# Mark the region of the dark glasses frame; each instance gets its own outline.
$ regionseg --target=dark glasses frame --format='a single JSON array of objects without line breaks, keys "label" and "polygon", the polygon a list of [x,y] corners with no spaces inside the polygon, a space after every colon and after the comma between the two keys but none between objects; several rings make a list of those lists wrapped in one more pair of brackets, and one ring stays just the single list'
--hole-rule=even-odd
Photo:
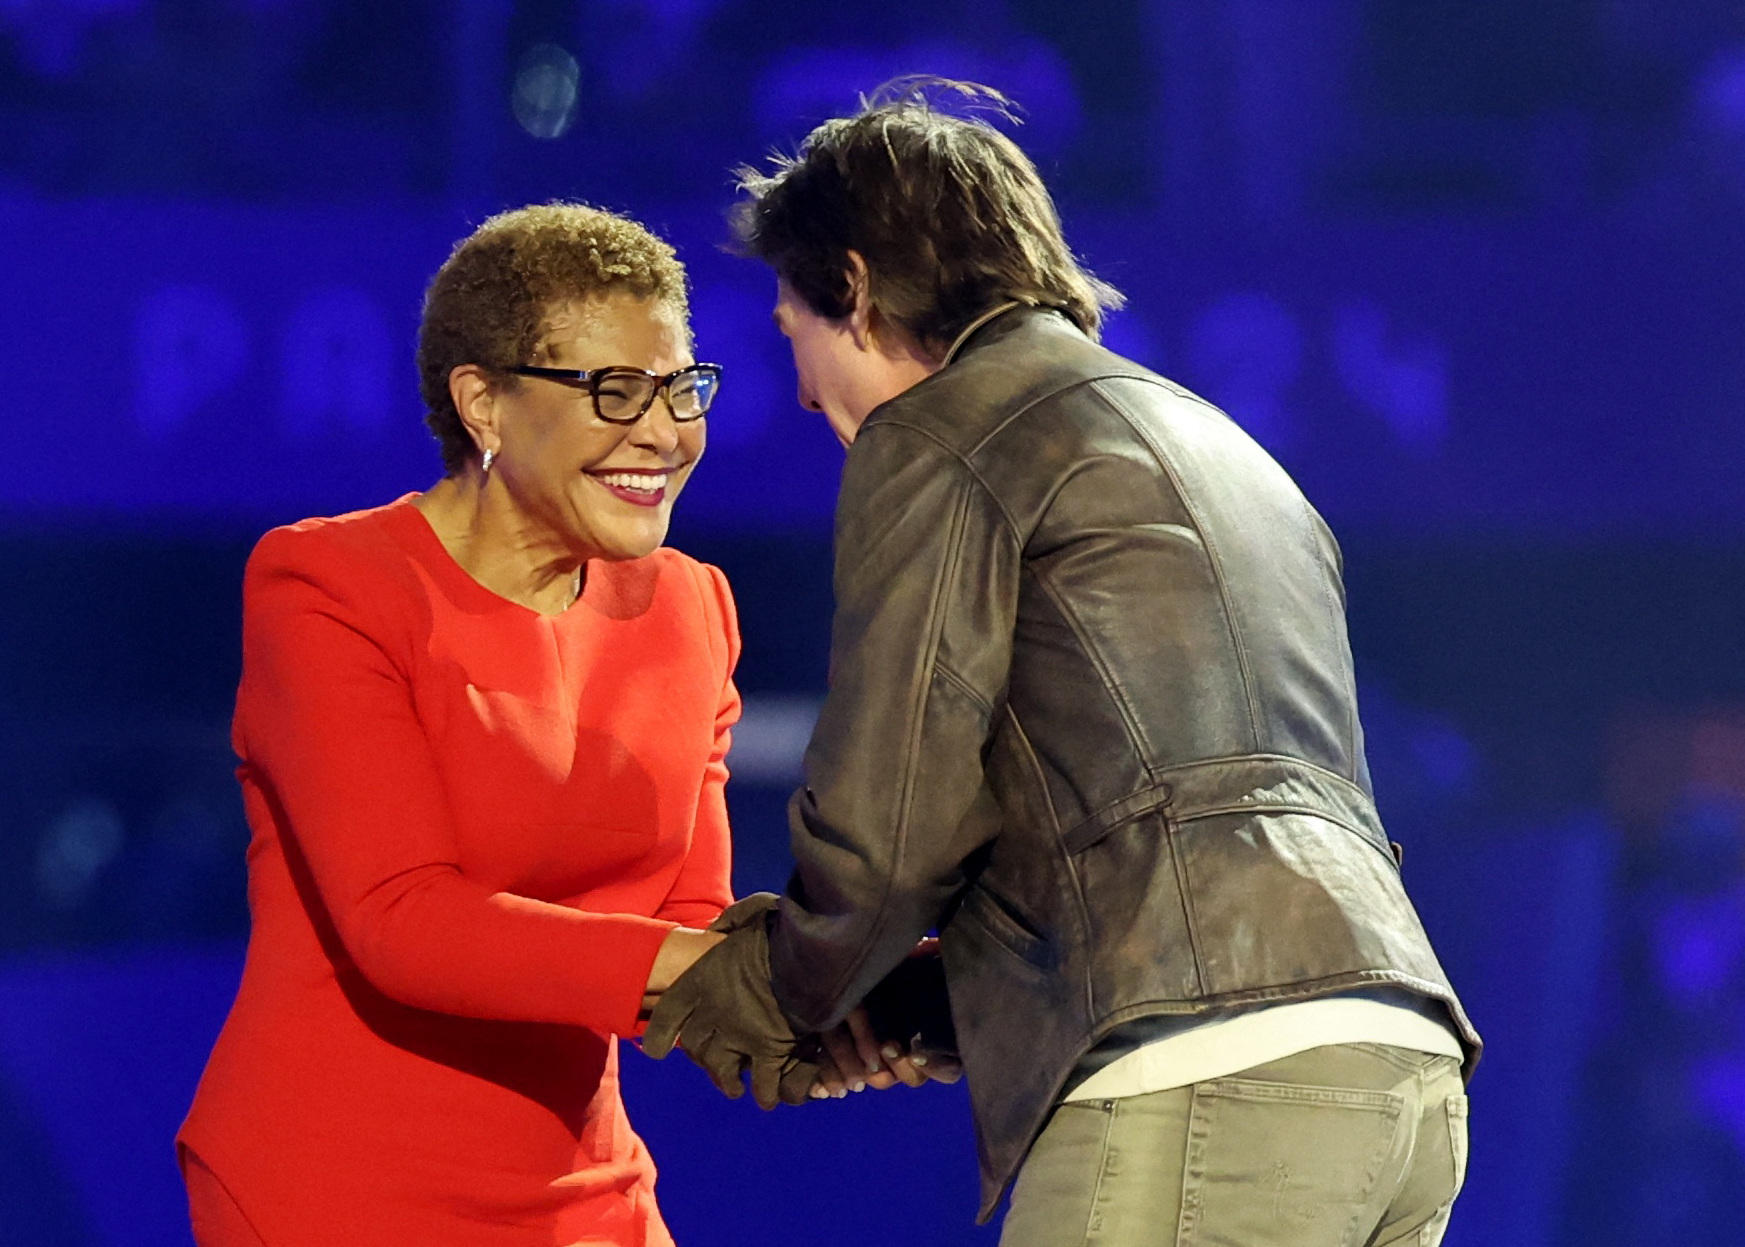
[{"label": "dark glasses frame", "polygon": [[[526,365],[508,367],[502,371],[515,375],[548,379],[580,387],[588,393],[596,416],[609,424],[632,425],[644,416],[657,396],[664,396],[675,422],[687,423],[706,416],[720,385],[724,369],[719,364],[698,362],[663,375],[628,366],[611,366],[590,370],[556,368]],[[602,383],[615,375],[630,376],[652,383],[642,404],[633,415],[608,415],[600,410],[599,389]],[[679,378],[694,374],[711,377],[707,401],[696,415],[681,415],[671,401],[671,385]]]}]

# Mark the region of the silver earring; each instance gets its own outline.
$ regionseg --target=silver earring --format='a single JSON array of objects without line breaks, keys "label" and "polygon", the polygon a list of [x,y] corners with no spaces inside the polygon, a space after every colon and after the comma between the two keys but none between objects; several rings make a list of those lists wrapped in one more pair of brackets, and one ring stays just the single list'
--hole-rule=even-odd
[{"label": "silver earring", "polygon": [[482,455],[481,464],[483,474],[488,476],[496,456],[496,451],[493,449],[485,449]]}]

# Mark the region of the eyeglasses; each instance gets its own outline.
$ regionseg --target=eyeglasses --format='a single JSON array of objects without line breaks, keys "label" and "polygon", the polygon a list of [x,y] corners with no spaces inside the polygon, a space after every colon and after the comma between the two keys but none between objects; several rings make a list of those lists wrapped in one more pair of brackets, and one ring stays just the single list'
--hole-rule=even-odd
[{"label": "eyeglasses", "polygon": [[627,425],[636,423],[648,410],[657,394],[664,394],[675,421],[684,423],[705,416],[718,393],[723,370],[719,364],[698,363],[661,375],[626,366],[614,366],[591,370],[566,369],[535,366],[515,366],[505,369],[510,374],[554,380],[589,393],[597,417],[609,423]]}]

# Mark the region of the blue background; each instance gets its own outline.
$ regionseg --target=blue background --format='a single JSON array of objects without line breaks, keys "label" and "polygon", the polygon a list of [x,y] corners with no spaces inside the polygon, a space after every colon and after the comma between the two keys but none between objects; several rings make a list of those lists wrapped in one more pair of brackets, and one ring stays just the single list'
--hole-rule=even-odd
[{"label": "blue background", "polygon": [[[732,174],[899,71],[931,71],[991,81],[1029,110],[1018,135],[1058,194],[1070,241],[1130,302],[1109,324],[1109,343],[1223,404],[1287,465],[1342,538],[1377,796],[1432,934],[1491,1047],[1474,1085],[1473,1166],[1449,1244],[1735,1243],[1745,1160],[1745,335],[1745,13],[1724,0],[1080,0],[900,0],[799,12],[744,0],[8,0],[0,5],[0,670],[0,1244],[181,1244],[188,1241],[170,1141],[234,988],[245,931],[241,821],[225,734],[238,666],[239,571],[255,536],[272,524],[371,505],[433,482],[440,465],[421,423],[411,356],[422,286],[454,241],[491,210],[561,195],[629,211],[675,241],[692,272],[698,353],[729,368],[707,455],[680,503],[672,543],[726,568],[741,602],[748,714],[733,757],[738,887],[780,887],[787,866],[782,808],[824,679],[831,509],[842,454],[820,421],[799,410],[765,271],[722,252]],[[661,1199],[681,1244],[993,1242],[973,1227],[974,1167],[963,1088],[930,1087],[769,1114],[718,1098],[694,1069],[625,1055],[632,1114],[662,1167]]]}]

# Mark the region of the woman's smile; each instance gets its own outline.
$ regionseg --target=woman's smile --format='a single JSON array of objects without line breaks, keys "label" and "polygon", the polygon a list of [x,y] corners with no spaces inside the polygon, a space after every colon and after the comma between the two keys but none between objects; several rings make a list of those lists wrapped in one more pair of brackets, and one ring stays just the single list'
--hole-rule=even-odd
[{"label": "woman's smile", "polygon": [[665,501],[667,485],[673,469],[659,468],[655,469],[591,469],[584,472],[617,498],[636,506],[655,507]]}]

